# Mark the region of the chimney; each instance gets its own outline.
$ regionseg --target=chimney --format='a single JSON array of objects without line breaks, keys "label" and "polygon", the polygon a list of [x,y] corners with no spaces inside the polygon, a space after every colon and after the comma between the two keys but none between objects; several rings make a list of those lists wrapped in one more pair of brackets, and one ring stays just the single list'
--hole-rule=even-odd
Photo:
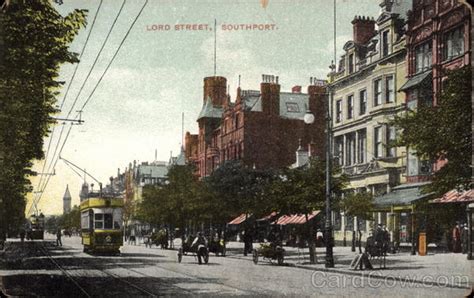
[{"label": "chimney", "polygon": [[[312,78],[311,81],[312,85],[308,86],[309,104],[309,110],[314,114],[315,120],[310,129],[310,136],[311,142],[308,149],[310,156],[317,156],[323,159],[325,155],[324,150],[326,142],[325,132],[326,126],[326,110],[328,98],[326,91],[326,82],[323,80],[319,80],[316,78]],[[314,144],[318,144],[318,147],[314,146]]]},{"label": "chimney", "polygon": [[204,103],[210,97],[213,106],[220,107],[224,105],[224,103],[227,99],[227,81],[225,77],[214,76],[212,77],[208,77],[204,78],[204,90],[203,99]]},{"label": "chimney", "polygon": [[293,86],[291,90],[292,90],[292,93],[301,93],[301,89],[302,87],[298,85],[294,86]]},{"label": "chimney", "polygon": [[364,44],[368,42],[375,34],[375,20],[372,18],[367,17],[363,16],[355,16],[355,17],[352,22],[353,26],[353,39],[354,43],[359,44]]},{"label": "chimney", "polygon": [[270,115],[274,115],[279,116],[280,86],[278,83],[278,76],[270,75],[262,75],[261,92],[262,112]]}]

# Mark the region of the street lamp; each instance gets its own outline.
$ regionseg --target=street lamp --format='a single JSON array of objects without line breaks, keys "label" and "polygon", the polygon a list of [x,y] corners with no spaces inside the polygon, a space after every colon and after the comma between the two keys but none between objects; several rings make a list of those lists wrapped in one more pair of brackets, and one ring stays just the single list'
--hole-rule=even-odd
[{"label": "street lamp", "polygon": [[[327,100],[326,107],[326,175],[326,190],[325,188],[326,205],[325,236],[326,251],[325,268],[334,268],[333,247],[331,215],[331,180],[332,166],[331,143],[331,122],[330,111],[331,93],[328,86],[326,86],[326,91],[325,96]],[[314,122],[315,118],[311,111],[308,108],[304,117],[305,124],[311,124]],[[330,68],[333,68],[332,64]]]}]

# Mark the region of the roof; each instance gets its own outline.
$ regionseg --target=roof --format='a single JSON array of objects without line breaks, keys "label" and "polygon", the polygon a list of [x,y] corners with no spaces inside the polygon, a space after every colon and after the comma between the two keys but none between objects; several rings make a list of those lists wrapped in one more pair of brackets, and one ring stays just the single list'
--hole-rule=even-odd
[{"label": "roof", "polygon": [[[308,107],[309,101],[309,95],[304,93],[280,92],[279,113],[281,117],[291,119],[296,119],[303,120],[305,114]],[[242,99],[245,105],[246,109],[251,111],[258,112],[262,112],[262,104],[261,95],[259,91],[247,90],[242,92]]]},{"label": "roof", "polygon": [[428,71],[420,74],[418,74],[408,79],[407,82],[400,87],[399,91],[404,91],[417,86],[425,81],[429,79],[431,79],[432,71]]},{"label": "roof", "polygon": [[71,195],[69,189],[67,184],[67,186],[63,197],[63,201],[65,199],[71,199]]},{"label": "roof", "polygon": [[431,203],[459,203],[470,202],[474,202],[474,189],[469,189],[471,190],[462,191],[452,190],[444,194],[442,197],[434,199]]},{"label": "roof", "polygon": [[205,101],[198,117],[198,120],[202,118],[220,118],[222,117],[223,109],[222,107],[215,107],[212,103],[211,99],[208,97]]},{"label": "roof", "polygon": [[308,108],[309,98],[309,94],[299,93],[293,93],[282,92],[280,95],[280,116],[286,118],[303,120],[305,114]]},{"label": "roof", "polygon": [[233,220],[227,223],[230,225],[238,225],[244,222],[244,221],[252,216],[253,215],[249,214],[242,213],[242,214],[233,219]]},{"label": "roof", "polygon": [[[280,225],[299,224],[303,224],[307,222],[306,219],[306,215],[304,214],[296,214],[294,215],[284,215],[277,219],[273,224]],[[308,214],[308,221],[310,220],[320,213],[319,209],[318,211],[314,211],[310,214]]]},{"label": "roof", "polygon": [[422,188],[430,182],[424,182],[422,183],[405,184],[394,187],[391,192],[388,193],[381,196],[375,197],[374,202],[376,207],[386,207],[395,206],[410,205],[416,201],[430,197],[434,193],[429,193],[427,194],[422,192]]},{"label": "roof", "polygon": [[167,172],[168,174],[168,169],[166,165],[164,164],[159,164],[155,165],[151,164],[152,165],[139,165],[138,168],[138,177],[147,176],[145,177],[152,178],[166,178]]},{"label": "roof", "polygon": [[278,215],[279,214],[275,211],[274,211],[269,214],[261,218],[257,219],[257,221],[265,221],[269,220],[274,217]]}]

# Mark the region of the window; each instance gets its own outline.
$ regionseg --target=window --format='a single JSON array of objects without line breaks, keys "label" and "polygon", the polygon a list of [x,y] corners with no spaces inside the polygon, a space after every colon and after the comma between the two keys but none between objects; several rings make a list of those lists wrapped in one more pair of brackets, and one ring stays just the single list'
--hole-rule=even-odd
[{"label": "window", "polygon": [[94,214],[94,228],[97,229],[103,229],[104,225],[104,221],[103,214]]},{"label": "window", "polygon": [[350,74],[354,72],[354,54],[350,54],[348,59],[349,59],[348,63],[349,65],[348,64],[349,74]]},{"label": "window", "polygon": [[352,119],[353,117],[354,100],[354,96],[353,95],[349,95],[347,99],[347,119]]},{"label": "window", "polygon": [[396,155],[396,148],[393,146],[391,146],[396,139],[396,131],[395,127],[391,126],[389,127],[387,127],[387,138],[386,136],[387,142],[387,157],[395,157]]},{"label": "window", "polygon": [[357,132],[358,136],[357,147],[357,163],[361,163],[359,164],[365,163],[366,157],[366,131],[364,128],[363,130],[360,130]]},{"label": "window", "polygon": [[422,72],[431,68],[432,60],[432,45],[431,41],[429,41],[425,43],[416,47],[415,50],[415,65],[416,71],[417,73]]},{"label": "window", "polygon": [[345,165],[351,165],[355,163],[356,144],[355,141],[355,133],[351,133],[346,135],[346,151],[345,149],[346,155],[346,160]]},{"label": "window", "polygon": [[299,113],[300,111],[298,104],[294,102],[286,102],[287,112],[292,113]]},{"label": "window", "polygon": [[382,137],[382,127],[378,127],[374,129],[374,157],[377,158],[382,157],[383,148]]},{"label": "window", "polygon": [[367,105],[367,91],[365,90],[361,90],[359,93],[360,104],[359,107],[359,114],[362,115],[366,113]]},{"label": "window", "polygon": [[339,136],[335,138],[334,155],[335,158],[337,158],[338,162],[339,165],[343,165],[344,156],[343,149],[343,136]]},{"label": "window", "polygon": [[464,39],[463,28],[462,26],[448,32],[444,35],[444,39],[443,58],[445,60],[449,60],[464,53]]},{"label": "window", "polygon": [[382,88],[381,79],[378,79],[374,81],[374,106],[377,106],[381,104],[382,102]]},{"label": "window", "polygon": [[394,80],[393,76],[387,76],[386,79],[385,83],[386,83],[385,87],[386,97],[386,102],[389,103],[393,103],[394,101]]},{"label": "window", "polygon": [[384,57],[388,55],[389,53],[389,31],[387,30],[382,33],[382,56]]},{"label": "window", "polygon": [[336,123],[340,122],[342,119],[342,100],[338,100],[336,103]]}]

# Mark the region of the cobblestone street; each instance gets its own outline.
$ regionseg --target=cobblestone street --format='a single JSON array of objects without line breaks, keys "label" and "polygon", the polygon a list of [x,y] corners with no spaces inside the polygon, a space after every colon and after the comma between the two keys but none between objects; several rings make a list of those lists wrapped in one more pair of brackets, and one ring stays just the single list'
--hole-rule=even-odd
[{"label": "cobblestone street", "polygon": [[[318,296],[322,295],[355,296],[446,297],[462,297],[467,293],[471,262],[464,260],[464,255],[456,254],[430,255],[425,257],[402,255],[388,256],[388,269],[362,273],[348,270],[348,263],[352,255],[349,248],[336,248],[336,268],[329,270],[324,270],[322,248],[318,248],[318,264],[310,266],[298,251],[287,247],[287,255],[284,267],[264,261],[254,264],[251,257],[242,255],[243,244],[234,242],[229,243],[227,257],[211,257],[208,265],[199,266],[194,256],[184,256],[182,263],[177,263],[176,250],[163,250],[155,247],[147,248],[143,245],[124,245],[121,256],[94,256],[83,253],[79,237],[63,238],[64,247],[53,246],[52,241],[45,243],[46,250],[36,249],[36,253],[27,258],[2,264],[0,272],[3,290],[7,295],[18,296],[29,295],[52,296],[94,296],[99,295],[114,296],[209,295],[217,294],[222,295],[278,296],[289,295]],[[34,245],[24,244],[40,248],[42,243],[38,242]],[[17,242],[12,245],[21,245]]]}]

